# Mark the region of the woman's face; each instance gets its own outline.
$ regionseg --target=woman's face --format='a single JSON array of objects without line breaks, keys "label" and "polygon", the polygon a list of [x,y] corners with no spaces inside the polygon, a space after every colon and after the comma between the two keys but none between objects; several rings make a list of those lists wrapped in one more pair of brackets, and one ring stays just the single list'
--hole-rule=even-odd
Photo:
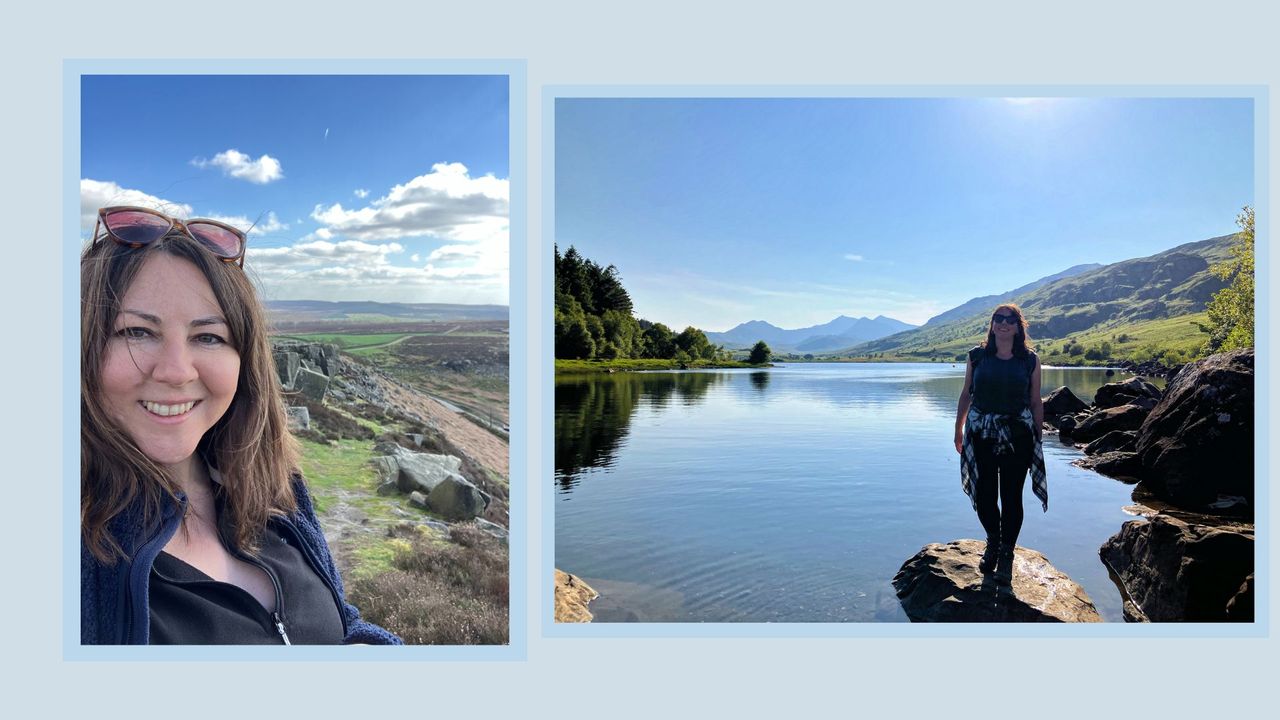
[{"label": "woman's face", "polygon": [[[994,313],[991,323],[991,329],[996,338],[1012,338],[1016,337],[1020,321],[1019,315],[1006,308],[998,310]],[[1009,318],[1015,321],[1012,323],[1008,322]]]},{"label": "woman's face", "polygon": [[230,345],[229,328],[208,282],[194,263],[159,251],[142,265],[124,296],[107,347],[101,375],[104,406],[147,457],[167,467],[190,459],[202,437],[228,410],[237,388],[240,363],[239,353]]}]

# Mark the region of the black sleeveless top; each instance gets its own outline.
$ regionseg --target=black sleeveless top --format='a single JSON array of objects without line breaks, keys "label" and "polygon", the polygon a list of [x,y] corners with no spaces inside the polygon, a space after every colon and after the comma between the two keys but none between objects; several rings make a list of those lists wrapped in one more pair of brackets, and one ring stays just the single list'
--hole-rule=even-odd
[{"label": "black sleeveless top", "polygon": [[1029,350],[1026,356],[1015,355],[1007,360],[1001,360],[993,354],[989,354],[979,345],[969,352],[970,365],[975,364],[970,389],[973,404],[980,412],[1017,415],[1030,405],[1030,390],[1031,376],[1036,365],[1036,354]]}]

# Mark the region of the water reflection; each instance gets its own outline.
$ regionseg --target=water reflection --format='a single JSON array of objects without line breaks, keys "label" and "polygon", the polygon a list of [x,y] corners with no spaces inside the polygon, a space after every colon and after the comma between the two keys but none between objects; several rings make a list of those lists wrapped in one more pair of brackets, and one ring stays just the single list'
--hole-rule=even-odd
[{"label": "water reflection", "polygon": [[646,406],[661,410],[666,409],[674,403],[685,406],[695,405],[704,399],[710,387],[724,379],[721,373],[687,372],[683,373],[615,373],[557,377],[555,385],[555,480],[565,492],[572,489],[585,469],[611,467],[619,446],[627,436],[631,419],[639,407]]}]

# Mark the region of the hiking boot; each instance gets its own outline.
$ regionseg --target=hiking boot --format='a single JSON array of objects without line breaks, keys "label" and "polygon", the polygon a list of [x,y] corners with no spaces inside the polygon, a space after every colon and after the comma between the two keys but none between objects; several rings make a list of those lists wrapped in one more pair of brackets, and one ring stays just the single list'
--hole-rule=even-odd
[{"label": "hiking boot", "polygon": [[989,574],[995,569],[1000,551],[1000,546],[998,541],[988,540],[978,565],[980,572],[984,574]]},{"label": "hiking boot", "polygon": [[1007,583],[1011,582],[1013,570],[1014,552],[1014,547],[1002,545],[995,562],[995,575],[996,579]]}]

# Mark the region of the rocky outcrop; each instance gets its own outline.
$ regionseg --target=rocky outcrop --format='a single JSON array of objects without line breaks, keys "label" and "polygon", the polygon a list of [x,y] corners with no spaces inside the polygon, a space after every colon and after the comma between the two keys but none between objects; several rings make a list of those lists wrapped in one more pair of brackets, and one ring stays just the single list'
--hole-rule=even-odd
[{"label": "rocky outcrop", "polygon": [[1161,512],[1145,520],[1129,521],[1101,547],[1100,554],[1125,598],[1125,619],[1138,622],[1210,622],[1251,620],[1253,616],[1252,576],[1254,568],[1254,535],[1252,526],[1242,524],[1216,526],[1191,522]]},{"label": "rocky outcrop", "polygon": [[1147,484],[1157,496],[1184,507],[1201,508],[1215,501],[1219,495],[1240,495],[1253,504],[1254,452],[1254,350],[1246,349],[1212,356],[1186,365],[1166,389],[1164,397],[1143,422],[1138,432],[1137,449]]},{"label": "rocky outcrop", "polygon": [[1136,452],[1137,431],[1130,431],[1116,430],[1108,433],[1091,442],[1083,449],[1086,455],[1094,455],[1118,451],[1131,452]]},{"label": "rocky outcrop", "polygon": [[981,573],[978,564],[986,544],[977,540],[960,540],[947,543],[929,544],[904,564],[892,581],[902,607],[912,622],[1101,622],[1102,618],[1083,588],[1052,566],[1042,554],[1028,548],[1016,547],[1008,583],[998,583],[995,575]]},{"label": "rocky outcrop", "polygon": [[555,595],[554,620],[558,623],[584,623],[589,622],[593,619],[593,615],[588,609],[588,604],[600,595],[597,592],[578,578],[557,568],[555,572]]},{"label": "rocky outcrop", "polygon": [[1075,466],[1102,474],[1129,484],[1135,484],[1141,481],[1140,474],[1142,469],[1136,452],[1111,451],[1095,455],[1088,456],[1071,462]]},{"label": "rocky outcrop", "polygon": [[1104,385],[1095,392],[1094,405],[1099,408],[1110,408],[1130,404],[1137,400],[1144,398],[1155,401],[1161,400],[1161,393],[1153,384],[1139,377],[1133,377],[1123,381]]},{"label": "rocky outcrop", "polygon": [[1052,422],[1056,423],[1057,418],[1074,415],[1086,409],[1087,405],[1069,390],[1065,385],[1054,390],[1043,399],[1044,417]]},{"label": "rocky outcrop", "polygon": [[483,513],[491,500],[490,496],[458,473],[462,460],[453,456],[415,452],[394,444],[379,443],[376,449],[387,454],[372,459],[371,463],[381,479],[379,494],[391,494],[393,490],[409,494],[411,503],[452,520],[469,520]]},{"label": "rocky outcrop", "polygon": [[1078,442],[1089,442],[1114,431],[1135,431],[1140,427],[1147,416],[1149,409],[1134,405],[1122,405],[1116,407],[1101,409],[1078,421],[1071,435]]}]

